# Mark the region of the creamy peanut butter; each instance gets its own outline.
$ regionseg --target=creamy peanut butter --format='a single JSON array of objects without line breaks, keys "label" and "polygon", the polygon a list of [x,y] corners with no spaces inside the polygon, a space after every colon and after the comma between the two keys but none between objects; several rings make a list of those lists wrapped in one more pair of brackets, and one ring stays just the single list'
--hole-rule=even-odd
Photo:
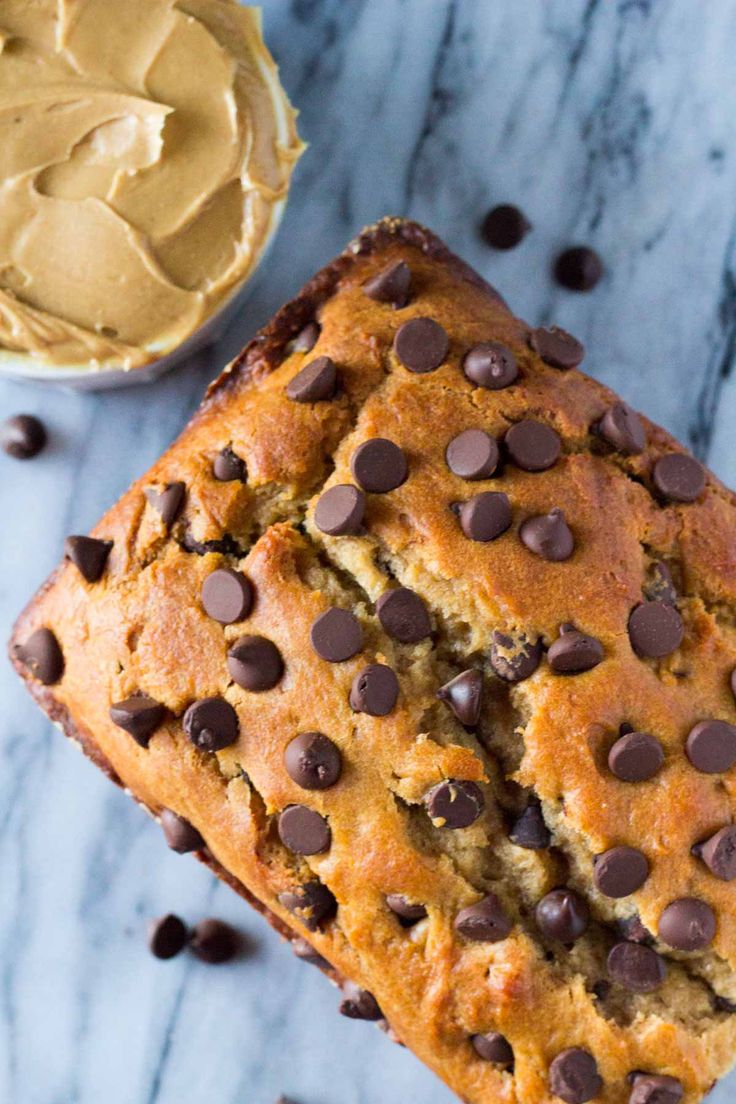
[{"label": "creamy peanut butter", "polygon": [[259,9],[240,7],[235,0],[4,0],[0,6],[0,346],[53,365],[134,368],[173,350],[192,334],[254,268],[278,217],[294,164],[302,150],[292,110],[262,38]]}]

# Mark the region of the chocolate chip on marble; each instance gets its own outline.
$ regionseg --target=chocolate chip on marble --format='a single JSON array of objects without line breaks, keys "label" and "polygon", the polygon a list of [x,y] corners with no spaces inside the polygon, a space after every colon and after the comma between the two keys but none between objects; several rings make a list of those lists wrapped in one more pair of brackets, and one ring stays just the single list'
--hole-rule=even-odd
[{"label": "chocolate chip on marble", "polygon": [[288,382],[286,389],[286,394],[289,399],[296,402],[309,404],[332,399],[335,395],[338,377],[336,367],[332,359],[328,356],[320,356],[307,364]]},{"label": "chocolate chip on marble", "polygon": [[604,659],[604,652],[603,647],[599,640],[575,629],[569,629],[563,632],[561,628],[561,635],[553,642],[548,651],[548,661],[551,668],[555,673],[564,674],[576,674],[588,671],[598,665]]},{"label": "chocolate chip on marble", "polygon": [[85,580],[90,583],[97,582],[102,576],[111,550],[113,546],[113,542],[80,535],[73,535],[66,538],[64,545],[64,556],[75,565]]},{"label": "chocolate chip on marble", "polygon": [[234,928],[222,921],[215,918],[206,918],[195,925],[190,935],[189,946],[193,954],[202,961],[208,964],[220,964],[231,960],[238,954],[242,946],[242,940],[240,935]]},{"label": "chocolate chip on marble", "polygon": [[599,1074],[596,1061],[588,1051],[579,1047],[571,1047],[558,1054],[550,1064],[549,1085],[551,1093],[569,1104],[585,1104],[599,1095],[603,1087],[603,1082]]},{"label": "chocolate chip on marble", "polygon": [[304,924],[309,931],[316,931],[324,922],[333,918],[337,911],[337,901],[329,888],[319,881],[313,880],[300,886],[296,886],[279,894],[278,899],[281,905]]},{"label": "chocolate chip on marble", "polygon": [[654,465],[652,472],[653,483],[662,496],[669,501],[681,503],[692,503],[699,497],[705,486],[705,469],[694,457],[679,453],[672,453],[659,458]]},{"label": "chocolate chip on marble", "polygon": [[531,419],[524,419],[509,428],[504,438],[505,449],[511,461],[519,468],[528,472],[540,472],[550,468],[558,461],[561,451],[561,440],[559,434],[551,427],[541,422]]},{"label": "chocolate chip on marble", "polygon": [[345,535],[354,535],[360,532],[364,516],[366,503],[364,491],[351,484],[339,484],[331,487],[320,496],[315,507],[314,520],[317,527],[320,531],[332,536]]},{"label": "chocolate chip on marble", "polygon": [[477,820],[484,808],[484,796],[477,784],[471,781],[448,779],[433,787],[424,798],[430,818],[435,826],[451,829],[461,829],[469,826]]},{"label": "chocolate chip on marble", "polygon": [[689,897],[675,900],[665,908],[659,919],[658,934],[661,940],[672,948],[683,951],[691,951],[702,950],[711,944],[716,932],[716,918],[712,908],[705,902],[697,898]]},{"label": "chocolate chip on marble", "polygon": [[496,675],[505,681],[518,682],[532,676],[540,664],[543,652],[541,640],[531,642],[522,632],[513,635],[494,629],[489,659],[490,664]]},{"label": "chocolate chip on marble", "polygon": [[554,275],[558,284],[570,290],[581,292],[586,292],[591,290],[596,286],[603,274],[604,268],[600,257],[592,248],[585,246],[574,246],[566,249],[559,254],[554,265]]},{"label": "chocolate chip on marble", "polygon": [[522,522],[519,529],[519,536],[523,544],[532,552],[549,562],[562,562],[570,558],[574,550],[575,544],[573,535],[565,519],[563,511],[557,507],[547,514],[529,517]]},{"label": "chocolate chip on marble", "polygon": [[228,650],[227,659],[228,670],[232,679],[242,688],[256,693],[272,689],[280,680],[283,674],[284,667],[281,655],[275,644],[266,638],[256,635],[244,635],[236,640]]},{"label": "chocolate chip on marble", "polygon": [[116,726],[121,728],[134,738],[141,747],[147,748],[153,734],[162,722],[166,711],[164,705],[144,694],[137,694],[111,705],[109,713],[111,719]]},{"label": "chocolate chip on marble", "polygon": [[650,600],[657,600],[673,606],[677,603],[677,594],[671,572],[667,564],[663,561],[655,561],[650,567],[644,589],[645,596]]},{"label": "chocolate chip on marble", "polygon": [[499,204],[491,209],[484,218],[481,229],[482,235],[486,242],[493,248],[501,250],[508,250],[518,245],[532,228],[524,214],[517,206],[510,204]]},{"label": "chocolate chip on marble", "polygon": [[386,896],[386,903],[389,909],[393,912],[403,921],[410,923],[415,923],[423,919],[427,916],[427,910],[424,905],[410,902],[404,895],[398,894],[390,894]]},{"label": "chocolate chip on marble", "polygon": [[511,350],[499,342],[490,341],[477,344],[468,351],[462,360],[462,369],[467,379],[477,386],[490,390],[498,390],[506,388],[515,382],[519,373],[515,357]]},{"label": "chocolate chip on marble", "polygon": [[303,855],[312,855],[327,852],[331,843],[331,833],[328,823],[318,812],[304,805],[296,804],[286,807],[278,817],[278,833],[283,844],[293,853]]},{"label": "chocolate chip on marble", "polygon": [[490,478],[497,469],[499,458],[499,451],[497,443],[491,435],[480,429],[469,429],[454,437],[447,446],[445,457],[448,468],[457,476],[472,481]]},{"label": "chocolate chip on marble", "polygon": [[45,685],[53,685],[61,679],[64,671],[65,663],[62,651],[55,634],[49,628],[43,627],[34,631],[23,644],[19,644],[14,647],[14,653],[17,658],[30,673],[35,678]]},{"label": "chocolate chip on marble", "polygon": [[635,652],[642,658],[661,658],[674,652],[681,645],[684,635],[684,626],[682,618],[677,609],[663,601],[646,601],[635,607],[630,616],[628,624],[628,632],[631,644]]},{"label": "chocolate chip on marble", "polygon": [[317,732],[306,732],[298,735],[287,745],[284,755],[284,762],[287,772],[293,781],[302,788],[308,790],[325,790],[335,785],[341,776],[342,768],[342,758],[339,749],[329,737]]},{"label": "chocolate chip on marble", "polygon": [[310,633],[312,647],[320,658],[333,663],[346,661],[361,651],[363,644],[363,635],[360,623],[352,612],[334,606],[322,614],[313,622]]},{"label": "chocolate chip on marble", "polygon": [[627,455],[633,455],[641,453],[646,446],[646,436],[643,424],[638,414],[624,402],[616,401],[606,410],[598,422],[596,428],[599,435],[617,451]]},{"label": "chocolate chip on marble", "polygon": [[586,931],[590,920],[590,912],[586,901],[571,889],[560,887],[546,894],[538,903],[535,910],[535,917],[538,928],[545,938],[567,944],[573,943]]},{"label": "chocolate chip on marble", "polygon": [[483,1060],[505,1066],[511,1066],[514,1061],[513,1050],[505,1036],[498,1032],[492,1031],[487,1033],[472,1035],[470,1041],[477,1055]]},{"label": "chocolate chip on marble", "polygon": [[607,964],[609,976],[617,983],[630,992],[641,993],[650,993],[655,991],[664,983],[667,971],[663,958],[649,947],[640,943],[624,941],[614,945],[608,955]]},{"label": "chocolate chip on marble", "polygon": [[320,954],[315,949],[307,940],[302,937],[298,936],[290,940],[290,945],[292,950],[296,957],[303,961],[315,966],[323,970],[331,968],[329,962]]},{"label": "chocolate chip on marble", "polygon": [[612,848],[594,857],[593,874],[594,882],[599,891],[606,896],[617,899],[631,895],[643,885],[649,874],[649,864],[645,855],[640,851],[628,846],[621,845]]},{"label": "chocolate chip on marble", "polygon": [[174,957],[181,952],[187,943],[188,933],[186,926],[180,918],[173,914],[167,914],[150,922],[149,926],[148,945],[151,952],[154,956],[162,960],[167,960]]},{"label": "chocolate chip on marble", "polygon": [[160,491],[155,488],[146,488],[144,493],[151,507],[159,514],[164,525],[168,528],[172,525],[179,515],[184,503],[186,489],[184,482],[174,482],[168,484]]},{"label": "chocolate chip on marble", "polygon": [[430,635],[432,630],[429,614],[423,601],[417,593],[407,587],[399,587],[384,592],[376,601],[376,613],[383,628],[391,637],[404,644],[417,643]]},{"label": "chocolate chip on marble", "polygon": [[316,344],[320,336],[321,328],[319,324],[314,321],[310,321],[296,335],[291,344],[291,350],[295,352],[310,352]]},{"label": "chocolate chip on marble", "polygon": [[203,838],[196,828],[187,820],[169,809],[164,808],[160,815],[160,821],[166,842],[169,848],[181,854],[202,850],[206,846]]},{"label": "chocolate chip on marble", "polygon": [[201,598],[203,607],[208,616],[224,625],[236,623],[249,616],[253,601],[253,589],[249,580],[240,572],[230,568],[217,568],[206,577],[201,587]]},{"label": "chocolate chip on marble", "polygon": [[648,780],[655,776],[664,763],[664,753],[660,742],[653,736],[647,733],[631,731],[619,737],[609,751],[608,764],[612,774],[621,781],[634,783]]},{"label": "chocolate chip on marble", "polygon": [[722,720],[705,720],[696,724],[689,733],[686,743],[686,754],[692,766],[702,773],[713,774],[727,772],[736,762],[736,726]]},{"label": "chocolate chip on marble", "polygon": [[351,471],[356,481],[364,491],[372,493],[387,493],[397,488],[405,482],[408,476],[408,467],[405,455],[401,448],[392,441],[384,438],[376,437],[363,442],[353,453],[351,459]]},{"label": "chocolate chip on marble", "polygon": [[36,416],[20,414],[9,418],[0,424],[0,447],[9,456],[16,459],[25,460],[33,458],[41,452],[47,443],[47,433],[44,425]]},{"label": "chocolate chip on marble", "polygon": [[214,478],[220,482],[227,482],[238,481],[243,483],[247,482],[247,471],[245,462],[234,452],[230,446],[226,446],[214,458],[212,468]]},{"label": "chocolate chip on marble", "polygon": [[183,718],[183,729],[195,747],[203,751],[216,752],[235,743],[239,735],[239,724],[237,715],[232,705],[221,697],[213,696],[192,703],[185,712]]},{"label": "chocolate chip on marble", "polygon": [[693,846],[692,853],[703,861],[714,876],[725,881],[733,881],[736,877],[736,825],[728,825],[718,831],[709,838]]},{"label": "chocolate chip on marble", "polygon": [[562,328],[555,326],[538,328],[532,331],[529,338],[529,345],[540,357],[549,366],[563,370],[575,368],[584,360],[585,352],[584,346],[574,337]]},{"label": "chocolate chip on marble", "polygon": [[474,942],[497,942],[506,939],[512,929],[513,925],[500,900],[495,894],[491,893],[478,902],[462,909],[455,918],[454,927],[463,937]]},{"label": "chocolate chip on marble", "polygon": [[482,702],[483,684],[482,673],[474,668],[461,673],[442,686],[437,692],[437,697],[446,702],[455,716],[464,726],[471,727],[477,725],[480,715]]},{"label": "chocolate chip on marble", "polygon": [[365,713],[371,716],[382,717],[391,713],[397,702],[400,688],[397,677],[391,668],[382,664],[370,664],[361,670],[355,677],[350,690],[349,701],[351,708],[356,712]]},{"label": "chocolate chip on marble", "polygon": [[627,1104],[679,1104],[685,1092],[682,1083],[677,1079],[668,1075],[658,1075],[636,1072],[630,1078],[633,1087]]},{"label": "chocolate chip on marble", "polygon": [[339,1006],[340,1014],[349,1018],[374,1022],[383,1018],[383,1014],[374,996],[368,991],[360,988],[350,981],[345,981],[342,986],[343,998]]},{"label": "chocolate chip on marble", "polygon": [[424,374],[436,370],[446,358],[449,350],[449,340],[445,329],[431,318],[423,317],[409,320],[398,329],[394,339],[394,349],[398,358],[407,369],[418,374]]},{"label": "chocolate chip on marble", "polygon": [[551,834],[545,823],[540,806],[535,803],[530,803],[524,811],[516,818],[509,832],[509,837],[512,843],[527,850],[546,850],[551,844]]},{"label": "chocolate chip on marble", "polygon": [[509,529],[512,519],[512,512],[508,497],[505,493],[485,491],[457,505],[457,514],[462,531],[468,539],[478,542],[486,543],[496,539]]},{"label": "chocolate chip on marble", "polygon": [[411,271],[405,261],[398,261],[375,275],[363,284],[363,291],[370,298],[376,301],[389,304],[396,309],[403,308],[408,302],[411,289]]}]

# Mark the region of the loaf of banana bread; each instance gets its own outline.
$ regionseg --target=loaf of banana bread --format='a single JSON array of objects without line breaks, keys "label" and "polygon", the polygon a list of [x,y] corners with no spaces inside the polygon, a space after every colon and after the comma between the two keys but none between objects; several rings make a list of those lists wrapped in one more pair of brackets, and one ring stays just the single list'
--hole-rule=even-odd
[{"label": "loaf of banana bread", "polygon": [[170,847],[196,853],[343,987],[342,1013],[381,1023],[471,1104],[698,1102],[731,1063],[736,1043],[736,706],[736,500],[688,451],[579,370],[585,349],[559,327],[533,329],[513,316],[499,295],[423,227],[392,218],[366,231],[304,288],[224,371],[179,439],[87,536],[68,538],[64,561],[18,620],[10,656],[40,705],[90,757],[159,819]]}]

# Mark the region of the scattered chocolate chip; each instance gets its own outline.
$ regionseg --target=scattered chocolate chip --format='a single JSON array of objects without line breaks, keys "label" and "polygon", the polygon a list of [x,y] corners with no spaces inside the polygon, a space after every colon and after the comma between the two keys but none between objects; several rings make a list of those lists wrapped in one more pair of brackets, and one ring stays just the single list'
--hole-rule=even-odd
[{"label": "scattered chocolate chip", "polygon": [[633,1087],[628,1104],[679,1104],[684,1094],[683,1086],[679,1080],[667,1075],[654,1075],[636,1072],[631,1079]]},{"label": "scattered chocolate chip", "polygon": [[529,340],[529,345],[541,358],[549,366],[564,370],[577,367],[585,357],[585,348],[577,339],[561,328],[556,326],[538,328],[532,331]]},{"label": "scattered chocolate chip", "polygon": [[483,238],[493,248],[501,250],[508,250],[518,245],[532,228],[522,211],[514,205],[508,204],[501,204],[492,208],[485,217],[481,230]]},{"label": "scattered chocolate chip", "polygon": [[596,429],[600,436],[617,451],[627,455],[640,454],[646,446],[646,436],[642,421],[637,413],[623,401],[615,401],[605,412],[597,424]]},{"label": "scattered chocolate chip", "polygon": [[684,635],[684,626],[681,615],[673,606],[661,601],[646,601],[635,607],[630,616],[628,624],[628,632],[631,644],[635,652],[642,658],[661,658],[674,652],[681,645]]},{"label": "scattered chocolate chip", "polygon": [[52,685],[58,682],[63,675],[65,663],[62,651],[55,635],[50,629],[43,627],[33,632],[25,643],[16,645],[14,649],[15,655],[31,674],[35,678],[45,685]]},{"label": "scattered chocolate chip", "polygon": [[146,488],[144,492],[147,500],[153,509],[159,514],[164,525],[169,528],[177,518],[180,513],[184,503],[186,489],[184,482],[174,482],[166,485],[161,492],[154,488]]},{"label": "scattered chocolate chip", "polygon": [[575,246],[564,250],[557,258],[554,265],[554,275],[557,282],[562,286],[570,290],[585,292],[592,290],[598,283],[604,271],[603,264],[598,254],[588,246]]},{"label": "scattered chocolate chip", "polygon": [[555,508],[547,514],[526,518],[520,525],[519,536],[523,544],[532,552],[549,562],[561,562],[569,559],[574,550],[574,538],[561,509]]},{"label": "scattered chocolate chip", "polygon": [[716,917],[711,907],[705,902],[697,898],[690,897],[677,899],[665,908],[659,919],[658,930],[659,937],[670,947],[683,951],[692,951],[701,950],[710,945],[716,933]]},{"label": "scattered chocolate chip", "polygon": [[356,675],[351,687],[349,698],[350,707],[355,711],[378,717],[385,716],[391,713],[395,706],[399,695],[399,683],[394,671],[388,666],[380,664],[369,664]]},{"label": "scattered chocolate chip", "polygon": [[203,607],[208,616],[224,625],[236,623],[248,617],[252,607],[253,597],[253,589],[251,583],[241,572],[228,568],[219,568],[209,574],[202,583],[201,598]]},{"label": "scattered chocolate chip", "polygon": [[130,734],[141,747],[147,748],[153,734],[162,722],[166,711],[164,706],[147,695],[140,694],[131,696],[119,702],[112,704],[109,711],[111,719],[115,725]]},{"label": "scattered chocolate chip", "polygon": [[692,766],[702,773],[711,774],[722,773],[729,770],[736,762],[736,726],[720,720],[704,720],[695,725],[688,735],[686,746],[686,754]]},{"label": "scattered chocolate chip", "polygon": [[492,1031],[487,1033],[472,1035],[470,1041],[475,1051],[481,1059],[505,1066],[511,1066],[514,1061],[513,1051],[507,1039],[499,1032]]},{"label": "scattered chocolate chip", "polygon": [[216,480],[222,482],[238,481],[245,483],[247,479],[247,471],[245,462],[234,452],[230,446],[226,446],[215,456],[212,466],[213,475]]},{"label": "scattered chocolate chip", "polygon": [[496,675],[505,681],[512,682],[523,681],[535,672],[541,661],[543,650],[541,641],[530,642],[522,632],[513,636],[494,629],[489,659],[490,664]]},{"label": "scattered chocolate chip", "polygon": [[149,926],[148,946],[152,954],[159,959],[166,960],[174,957],[182,951],[187,942],[188,934],[186,926],[180,918],[173,914],[168,914],[152,921]]},{"label": "scattered chocolate chip", "polygon": [[597,1063],[589,1052],[579,1047],[574,1047],[561,1051],[550,1064],[549,1085],[551,1093],[569,1104],[585,1104],[599,1095],[604,1084],[598,1073]]},{"label": "scattered chocolate chip", "polygon": [[310,943],[302,937],[298,936],[291,940],[290,946],[296,957],[323,970],[330,969],[330,965],[328,961],[314,949]]},{"label": "scattered chocolate chip", "polygon": [[714,876],[725,881],[733,881],[736,877],[736,825],[729,825],[719,830],[708,839],[697,844],[692,849],[693,854],[702,860]]},{"label": "scattered chocolate chip", "polygon": [[396,914],[401,920],[410,923],[415,923],[423,919],[427,916],[427,908],[422,904],[411,903],[406,897],[400,894],[391,894],[386,896],[386,903],[390,910]]},{"label": "scattered chocolate chip", "polygon": [[507,938],[512,929],[513,925],[500,900],[495,894],[490,893],[481,900],[464,908],[457,914],[454,924],[455,929],[468,940],[475,942],[497,942]]},{"label": "scattered chocolate chip", "polygon": [[544,896],[536,906],[535,917],[538,928],[545,938],[570,945],[586,931],[590,920],[590,912],[586,901],[572,890],[564,887],[555,889]]},{"label": "scattered chocolate chip", "polygon": [[432,630],[430,618],[423,600],[411,588],[399,587],[385,592],[376,601],[376,613],[383,628],[391,637],[404,644],[415,644],[430,635]]},{"label": "scattered chocolate chip", "polygon": [[546,850],[551,844],[551,834],[545,823],[540,806],[531,802],[514,822],[509,833],[510,840],[517,846],[530,850]]},{"label": "scattered chocolate chip", "polygon": [[604,659],[604,650],[599,640],[575,629],[570,629],[562,633],[548,650],[548,661],[551,668],[555,673],[564,674],[576,674],[588,671],[598,665]]},{"label": "scattered chocolate chip", "polygon": [[411,287],[411,272],[407,264],[403,261],[399,261],[378,273],[363,284],[363,291],[370,298],[376,301],[390,304],[396,309],[403,308],[408,303]]},{"label": "scattered chocolate chip", "polygon": [[466,828],[477,820],[484,808],[484,796],[477,784],[471,781],[448,779],[434,786],[425,797],[428,814],[436,827],[444,827],[450,829]]},{"label": "scattered chocolate chip", "polygon": [[499,457],[499,451],[495,439],[483,430],[469,429],[454,437],[448,444],[445,455],[447,466],[455,475],[468,480],[488,479],[497,469]]},{"label": "scattered chocolate chip", "polygon": [[677,603],[677,594],[670,569],[664,561],[655,561],[650,567],[647,581],[644,588],[645,596],[650,600],[660,601],[673,606]]},{"label": "scattered chocolate chip", "polygon": [[365,512],[365,496],[363,491],[351,484],[339,484],[331,487],[320,496],[315,508],[314,518],[315,524],[320,531],[332,536],[343,535],[354,535],[360,532]]},{"label": "scattered chocolate chip", "polygon": [[334,398],[337,384],[337,369],[332,359],[328,356],[320,356],[304,366],[288,384],[286,388],[286,396],[293,401],[301,403],[314,403]]},{"label": "scattered chocolate chip", "polygon": [[310,635],[312,646],[319,657],[333,663],[346,661],[361,651],[363,644],[363,635],[360,623],[352,612],[334,606],[321,615],[313,622]]},{"label": "scattered chocolate chip", "polygon": [[331,843],[331,832],[327,822],[318,812],[303,805],[295,804],[286,807],[278,817],[278,832],[282,843],[295,854],[312,855],[327,852]]},{"label": "scattered chocolate chip", "polygon": [[329,888],[319,881],[311,881],[281,893],[278,898],[280,904],[303,923],[308,930],[313,931],[317,930],[323,922],[333,918],[337,910],[337,902]]},{"label": "scattered chocolate chip", "polygon": [[648,946],[635,942],[619,942],[612,947],[607,959],[608,972],[613,981],[629,991],[637,993],[651,993],[658,989],[663,983],[666,977],[666,966],[663,958]]},{"label": "scattered chocolate chip", "polygon": [[705,486],[705,471],[702,465],[694,458],[685,454],[673,453],[661,457],[655,463],[652,472],[652,476],[655,487],[667,500],[682,503],[692,503],[699,497]]},{"label": "scattered chocolate chip", "polygon": [[230,555],[240,558],[245,556],[246,552],[230,534],[225,533],[220,538],[203,541],[199,541],[194,538],[190,529],[186,528],[178,542],[184,551],[202,556],[212,553],[226,556]]},{"label": "scattered chocolate chip", "polygon": [[114,542],[78,535],[73,535],[66,538],[64,545],[64,556],[73,563],[87,582],[93,583],[99,580],[103,573]]},{"label": "scattered chocolate chip", "polygon": [[284,754],[284,762],[287,772],[293,781],[302,788],[308,790],[325,790],[335,785],[341,776],[342,766],[342,758],[338,747],[325,735],[315,732],[306,732],[297,736],[288,744]]},{"label": "scattered chocolate chip", "polygon": [[524,419],[508,428],[504,440],[505,449],[511,461],[519,468],[528,472],[540,472],[550,468],[558,461],[561,451],[561,440],[559,434],[550,426],[532,419]]},{"label": "scattered chocolate chip", "polygon": [[207,918],[195,925],[190,936],[189,946],[193,954],[202,961],[208,964],[219,964],[229,961],[237,955],[241,948],[242,943],[240,935],[234,928],[220,920],[212,918]]},{"label": "scattered chocolate chip", "polygon": [[407,369],[415,373],[422,374],[430,372],[438,368],[446,358],[449,350],[449,342],[447,334],[443,327],[430,318],[422,317],[407,321],[398,330],[394,339],[394,349],[398,358]]},{"label": "scattered chocolate chip", "polygon": [[374,493],[388,493],[403,484],[408,476],[408,465],[402,449],[393,442],[384,438],[376,437],[362,443],[354,452],[351,458],[351,471],[356,481],[364,491]]},{"label": "scattered chocolate chip", "polygon": [[237,639],[228,650],[227,662],[228,670],[233,680],[244,689],[255,692],[270,690],[279,682],[283,674],[284,667],[281,655],[275,644],[266,638],[255,635],[246,635]]},{"label": "scattered chocolate chip", "polygon": [[160,822],[167,845],[173,850],[181,854],[202,850],[206,846],[203,838],[196,828],[188,821],[171,810],[164,808],[160,815]]},{"label": "scattered chocolate chip", "polygon": [[633,893],[643,885],[649,874],[649,863],[642,851],[627,846],[616,846],[594,857],[593,877],[596,886],[601,893],[612,898],[620,898],[628,896]]},{"label": "scattered chocolate chip", "polygon": [[473,346],[466,354],[462,362],[462,369],[467,379],[477,386],[490,390],[504,389],[514,383],[518,377],[518,368],[513,352],[500,342],[488,341]]},{"label": "scattered chocolate chip", "polygon": [[485,491],[457,505],[457,514],[462,531],[468,539],[479,542],[489,542],[496,539],[509,529],[512,519],[512,512],[508,497],[505,493]]},{"label": "scattered chocolate chip", "polygon": [[641,782],[651,779],[661,768],[664,762],[664,753],[661,745],[655,737],[647,733],[639,732],[628,732],[618,738],[611,748],[608,757],[609,768],[614,776],[624,782]]},{"label": "scattered chocolate chip", "polygon": [[0,424],[0,447],[8,455],[16,459],[24,460],[33,458],[41,452],[47,441],[47,435],[45,427],[41,421],[34,416],[21,414],[9,418]]},{"label": "scattered chocolate chip", "polygon": [[482,672],[475,669],[470,669],[459,674],[440,688],[437,692],[437,697],[447,703],[455,716],[464,726],[471,727],[477,725],[480,715],[482,702],[483,682]]},{"label": "scattered chocolate chip", "polygon": [[183,716],[183,729],[195,747],[203,751],[216,752],[235,743],[239,735],[239,724],[237,715],[232,705],[221,697],[213,696],[196,701],[189,706]]},{"label": "scattered chocolate chip", "polygon": [[383,1018],[383,1014],[374,996],[368,991],[360,988],[351,982],[347,981],[342,984],[343,998],[339,1006],[340,1014],[352,1019],[371,1021],[376,1021]]},{"label": "scattered chocolate chip", "polygon": [[314,321],[309,321],[298,333],[291,343],[291,350],[294,352],[310,352],[316,344],[320,336],[321,328],[318,323]]}]

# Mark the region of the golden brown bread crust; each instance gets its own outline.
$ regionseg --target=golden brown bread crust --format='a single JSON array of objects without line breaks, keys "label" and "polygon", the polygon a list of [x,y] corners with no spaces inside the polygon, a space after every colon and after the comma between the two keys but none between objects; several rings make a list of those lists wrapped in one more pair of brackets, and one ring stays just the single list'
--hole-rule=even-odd
[{"label": "golden brown bread crust", "polygon": [[[655,460],[682,447],[647,421],[645,451],[629,456],[610,448],[593,429],[616,397],[580,372],[550,368],[528,347],[529,332],[485,283],[416,224],[385,219],[312,280],[221,376],[178,441],[99,523],[93,534],[114,543],[102,580],[87,584],[73,564],[63,564],[20,618],[10,647],[13,660],[40,704],[93,759],[154,813],[169,807],[199,828],[215,869],[272,913],[280,930],[306,935],[339,973],[374,993],[394,1031],[463,1098],[475,1104],[552,1102],[550,1065],[568,1047],[583,1047],[594,1056],[602,1082],[597,1101],[628,1102],[633,1071],[677,1077],[691,1104],[732,1064],[736,1023],[725,1002],[736,999],[736,919],[732,883],[717,879],[690,848],[734,820],[734,770],[712,775],[695,770],[683,751],[689,730],[703,719],[735,720],[730,674],[736,664],[736,501],[711,474],[696,503],[676,505],[654,493],[651,474]],[[687,954],[656,943],[667,964],[667,979],[655,992],[636,994],[607,977],[606,958],[626,922],[638,917],[654,939],[664,907],[680,897],[698,897],[714,909],[718,926],[711,946]],[[368,494],[364,529],[355,536],[326,536],[314,524],[314,507],[325,487],[353,481],[349,461],[359,443],[380,435],[400,445],[409,461],[409,479],[389,494]],[[451,473],[444,458],[448,441],[467,428],[483,428],[500,440],[509,426],[529,416],[557,429],[564,452],[551,469],[532,474],[507,461],[495,477],[472,483]],[[604,661],[585,674],[555,675],[545,657],[532,677],[512,685],[496,677],[488,662],[495,630],[551,645],[566,622],[600,640]],[[685,634],[680,648],[659,660],[639,658],[631,648],[626,624],[659,560],[672,568]],[[323,791],[303,791],[283,768],[284,747],[305,730],[326,733],[341,750],[344,771],[338,785]],[[266,636],[280,649],[286,672],[275,688],[258,694],[239,688],[227,672],[226,649],[243,633]],[[193,700],[220,694],[237,709],[241,737],[216,755],[196,749],[182,730],[182,715]],[[203,579],[222,564],[240,568],[252,582],[256,600],[247,620],[224,628],[205,614],[199,597]],[[432,638],[404,645],[389,637],[376,618],[375,602],[395,580],[421,594],[433,620]],[[607,769],[607,754],[623,722],[658,737],[666,763],[650,782],[622,783]],[[411,374],[398,360],[391,343],[401,323],[425,315],[442,324],[449,337],[449,354],[436,372]],[[534,919],[537,901],[562,884],[586,898],[593,916],[586,932],[571,946],[543,938]],[[485,811],[471,826],[454,831],[431,824],[423,800],[442,778],[476,781],[485,794]],[[363,651],[341,664],[321,660],[309,641],[314,618],[335,604],[355,611],[363,626]],[[512,528],[488,544],[468,540],[450,506],[483,490],[506,492],[513,510]],[[593,857],[621,844],[646,854],[650,875],[639,890],[618,900],[603,894],[593,884]],[[327,853],[299,857],[284,847],[277,830],[278,813],[291,804],[307,804],[328,819],[332,841]],[[470,385],[460,365],[470,346],[492,339],[513,350],[521,378],[497,392]],[[398,673],[399,703],[387,717],[354,712],[347,699],[354,676],[370,662],[385,662]],[[518,536],[520,522],[561,507],[576,541],[571,559],[550,563],[529,551]],[[169,711],[146,749],[110,721],[109,705],[138,691],[151,696]],[[453,928],[458,911],[493,891],[514,925],[499,942],[470,942]],[[467,667],[483,668],[485,691],[480,724],[466,731],[435,691]],[[342,385],[332,401],[299,404],[286,397],[285,386],[308,361],[323,354],[335,361]],[[63,678],[48,688],[29,675],[17,650],[40,625],[53,629],[65,657]],[[330,888],[338,904],[336,916],[308,932],[278,896],[314,877]],[[364,282],[400,259],[411,268],[412,298],[400,311],[366,296]],[[511,843],[508,825],[532,798],[540,799],[553,846],[533,851]],[[168,532],[143,490],[179,481],[187,486],[184,510]],[[481,1059],[469,1039],[492,1030],[503,1033],[514,1051],[513,1068]],[[212,461],[227,445],[246,462],[247,483],[216,481]],[[385,902],[394,893],[427,906],[428,918],[403,928]],[[289,351],[294,334],[317,317],[322,331],[312,352]]]}]

